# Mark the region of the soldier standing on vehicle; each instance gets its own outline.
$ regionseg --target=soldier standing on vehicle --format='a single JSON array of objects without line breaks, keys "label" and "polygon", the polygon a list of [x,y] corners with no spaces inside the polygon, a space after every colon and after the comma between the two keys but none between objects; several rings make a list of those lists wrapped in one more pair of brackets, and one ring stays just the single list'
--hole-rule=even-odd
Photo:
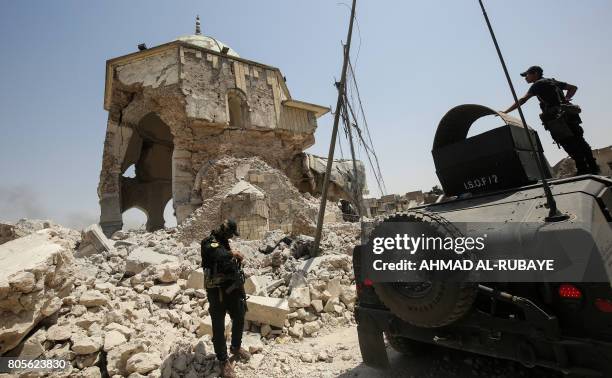
[{"label": "soldier standing on vehicle", "polygon": [[227,219],[217,229],[212,231],[210,236],[201,241],[202,264],[204,271],[204,277],[209,305],[209,312],[211,317],[213,333],[212,339],[216,356],[222,365],[222,377],[235,377],[233,367],[228,357],[225,336],[225,318],[227,312],[230,316],[232,321],[231,343],[230,351],[234,359],[248,360],[251,354],[241,347],[242,336],[246,309],[246,297],[244,289],[244,277],[241,267],[241,263],[244,257],[240,252],[230,250],[229,239],[239,235],[235,221]]},{"label": "soldier standing on vehicle", "polygon": [[583,136],[583,129],[580,125],[582,121],[579,115],[580,107],[569,103],[577,90],[577,86],[543,77],[543,69],[538,66],[532,66],[520,75],[525,77],[526,82],[532,84],[528,91],[519,101],[508,108],[504,113],[508,113],[514,110],[534,96],[538,98],[542,112],[540,116],[545,129],[549,131],[554,141],[564,149],[575,162],[578,175],[587,174],[598,174],[600,170],[592,154],[591,148]]}]

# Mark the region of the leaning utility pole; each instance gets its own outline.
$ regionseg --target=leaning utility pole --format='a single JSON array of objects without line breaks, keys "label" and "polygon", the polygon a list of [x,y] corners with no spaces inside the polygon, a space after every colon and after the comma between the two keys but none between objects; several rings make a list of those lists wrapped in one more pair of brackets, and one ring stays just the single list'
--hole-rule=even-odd
[{"label": "leaning utility pole", "polygon": [[352,33],[356,4],[356,0],[352,0],[352,5],[346,45],[344,47],[344,58],[340,81],[337,85],[338,93],[337,104],[335,110],[332,134],[327,161],[326,169],[321,196],[320,206],[318,216],[317,226],[314,243],[314,250],[313,252],[316,257],[319,253],[319,248],[321,239],[322,229],[326,206],[328,189],[336,142],[340,115],[344,98],[346,77],[348,64],[350,57],[349,53],[350,49]]},{"label": "leaning utility pole", "polygon": [[360,182],[357,168],[357,164],[354,146],[352,132],[351,128],[353,127],[350,121],[347,108],[347,104],[348,100],[345,92],[345,96],[343,106],[344,115],[347,129],[351,155],[352,159],[353,173],[353,180],[351,183],[353,194],[353,201],[357,208],[357,212],[359,217],[359,221],[361,221],[362,215],[362,191],[361,182]]}]

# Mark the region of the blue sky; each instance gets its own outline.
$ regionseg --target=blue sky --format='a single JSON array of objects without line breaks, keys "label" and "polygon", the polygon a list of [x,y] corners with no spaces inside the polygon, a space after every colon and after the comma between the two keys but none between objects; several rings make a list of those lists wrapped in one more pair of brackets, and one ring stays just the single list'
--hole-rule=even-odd
[{"label": "blue sky", "polygon": [[[107,114],[102,108],[105,60],[133,52],[141,41],[151,47],[193,32],[195,14],[201,15],[203,32],[225,42],[245,58],[280,67],[294,98],[329,106],[335,103],[334,79],[339,77],[342,57],[340,42],[346,35],[348,8],[334,0],[196,1],[6,1],[0,2],[0,129],[0,219],[14,220],[20,217],[44,217],[75,227],[96,221],[99,213],[96,190],[99,175]],[[430,188],[437,183],[430,151],[437,123],[447,110],[461,103],[478,103],[502,110],[513,102],[476,0],[430,1],[387,1],[359,0],[357,8],[358,27],[355,31],[353,57],[367,116],[389,192],[397,193]],[[604,0],[576,1],[494,1],[485,2],[519,94],[528,90],[518,73],[532,64],[543,65],[546,75],[578,85],[579,89],[574,101],[582,106],[586,139],[596,148],[612,145],[612,134],[609,122],[611,77],[608,70],[612,59],[612,2]],[[309,151],[326,156],[333,117],[328,115],[320,119],[315,144]],[[565,155],[544,132],[539,132],[549,161],[554,164]],[[525,107],[528,123],[541,131],[535,98]]]}]

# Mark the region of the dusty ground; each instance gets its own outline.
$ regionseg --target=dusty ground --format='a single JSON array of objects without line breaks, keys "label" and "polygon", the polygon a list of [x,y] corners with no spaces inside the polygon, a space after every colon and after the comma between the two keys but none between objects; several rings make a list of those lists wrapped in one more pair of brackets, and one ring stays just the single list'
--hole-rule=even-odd
[{"label": "dusty ground", "polygon": [[[494,377],[556,377],[560,374],[544,369],[528,369],[517,363],[441,348],[432,353],[416,357],[410,357],[399,354],[390,347],[387,347],[390,359],[390,368],[386,370],[377,370],[363,365],[358,343],[356,326],[336,328],[333,332],[316,338],[304,339],[298,342],[292,342],[267,346],[261,354],[255,355],[249,363],[237,365],[237,372],[240,377],[364,377]],[[321,353],[329,358],[325,361],[304,362],[301,357],[309,354],[315,357]],[[329,361],[331,355],[333,360]]]}]

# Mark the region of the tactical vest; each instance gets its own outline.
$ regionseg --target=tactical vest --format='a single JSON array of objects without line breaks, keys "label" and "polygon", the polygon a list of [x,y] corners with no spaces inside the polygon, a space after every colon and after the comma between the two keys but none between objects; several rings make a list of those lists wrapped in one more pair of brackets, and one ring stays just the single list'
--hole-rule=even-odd
[{"label": "tactical vest", "polygon": [[204,284],[206,289],[224,286],[224,284],[234,281],[237,270],[236,263],[234,262],[229,250],[212,235],[202,242],[202,265],[204,273]]}]

